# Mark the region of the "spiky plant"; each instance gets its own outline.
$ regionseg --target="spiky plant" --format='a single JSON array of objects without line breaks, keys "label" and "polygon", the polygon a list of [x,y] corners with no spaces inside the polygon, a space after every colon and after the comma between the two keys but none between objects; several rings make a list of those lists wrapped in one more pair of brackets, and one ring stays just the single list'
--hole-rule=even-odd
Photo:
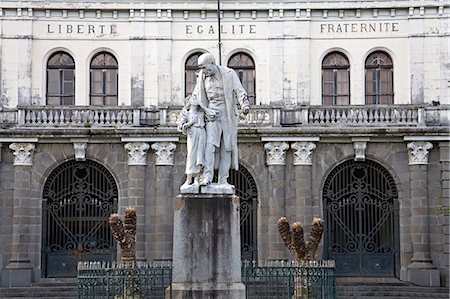
[{"label": "spiky plant", "polygon": [[[308,262],[314,259],[324,228],[324,222],[322,219],[314,217],[311,226],[311,231],[308,242],[305,243],[303,226],[300,222],[296,222],[290,226],[289,223],[285,217],[281,217],[278,221],[278,230],[285,245],[292,254],[296,262]],[[307,298],[310,291],[310,285],[304,282],[301,275],[294,277],[295,290],[292,299],[302,299]]]},{"label": "spiky plant", "polygon": [[307,249],[306,251],[307,253],[305,257],[305,261],[309,261],[314,260],[316,252],[322,236],[324,229],[324,222],[321,218],[314,217],[311,226],[311,230],[308,242],[307,243]]},{"label": "spiky plant", "polygon": [[300,262],[304,257],[306,253],[306,245],[304,239],[304,233],[302,225],[300,222],[296,222],[291,226],[292,230],[292,244],[294,251],[294,257],[297,262]]},{"label": "spiky plant", "polygon": [[[136,264],[136,252],[135,248],[136,238],[136,208],[127,208],[125,211],[124,222],[118,214],[111,214],[109,218],[109,223],[114,237],[120,246],[121,250],[121,264],[126,267],[134,267]],[[140,298],[139,291],[140,288],[134,273],[127,278],[128,280],[124,288],[124,297],[120,296],[116,296],[113,298],[133,298],[135,299]]]},{"label": "spiky plant", "polygon": [[288,221],[287,221],[286,217],[281,217],[278,222],[278,230],[283,241],[285,245],[293,255],[294,259],[298,262],[305,261],[305,262],[313,260],[323,233],[324,227],[324,222],[321,218],[314,217],[311,226],[312,227],[308,242],[305,243],[303,226],[300,222],[296,222],[290,226]]},{"label": "spiky plant", "polygon": [[109,218],[109,222],[112,232],[113,236],[116,240],[120,246],[122,253],[121,257],[121,261],[122,265],[129,267],[130,266],[134,266],[136,262],[136,252],[135,248],[136,230],[136,208],[127,208],[125,212],[124,223],[118,214],[111,214]]}]

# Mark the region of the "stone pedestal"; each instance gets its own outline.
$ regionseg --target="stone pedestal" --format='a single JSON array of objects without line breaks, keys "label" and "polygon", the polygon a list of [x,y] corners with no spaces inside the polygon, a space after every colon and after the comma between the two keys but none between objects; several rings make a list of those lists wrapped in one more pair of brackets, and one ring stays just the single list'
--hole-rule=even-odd
[{"label": "stone pedestal", "polygon": [[18,262],[14,261],[10,261],[10,262],[1,272],[1,287],[20,287],[29,286],[34,279],[33,274],[33,267],[30,261],[22,261]]},{"label": "stone pedestal", "polygon": [[228,298],[236,299],[245,298],[245,287],[241,280],[240,233],[240,210],[239,197],[227,194],[183,194],[176,197],[174,211],[173,267],[172,290],[172,298],[185,298],[193,299],[200,298]]}]

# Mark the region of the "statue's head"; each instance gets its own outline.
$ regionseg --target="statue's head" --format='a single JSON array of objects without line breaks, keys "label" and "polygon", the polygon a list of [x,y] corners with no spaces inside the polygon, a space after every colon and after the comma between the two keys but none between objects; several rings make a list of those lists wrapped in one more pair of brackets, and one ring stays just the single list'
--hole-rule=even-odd
[{"label": "statue's head", "polygon": [[215,64],[215,59],[213,55],[211,53],[207,52],[199,56],[198,61],[198,66],[205,66],[211,64]]},{"label": "statue's head", "polygon": [[205,69],[206,73],[209,74],[214,74],[216,70],[215,61],[215,60],[214,56],[210,53],[205,53],[201,55],[200,55],[198,59],[198,67],[201,69]]}]

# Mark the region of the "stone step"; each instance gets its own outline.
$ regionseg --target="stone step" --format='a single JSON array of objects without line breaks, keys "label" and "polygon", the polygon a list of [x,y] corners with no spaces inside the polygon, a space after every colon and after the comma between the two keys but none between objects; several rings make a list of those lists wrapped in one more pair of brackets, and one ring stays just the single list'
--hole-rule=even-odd
[{"label": "stone step", "polygon": [[372,298],[370,299],[380,298],[401,299],[414,298],[421,299],[444,298],[449,299],[449,287],[426,287],[418,286],[405,282],[401,281],[396,278],[388,277],[338,277],[336,280],[336,299],[347,299],[352,298],[365,299]]},{"label": "stone step", "polygon": [[76,279],[65,280],[55,279],[46,279],[35,283],[29,287],[18,287],[0,288],[0,298],[5,299],[21,298],[40,299],[77,299],[77,288]]}]

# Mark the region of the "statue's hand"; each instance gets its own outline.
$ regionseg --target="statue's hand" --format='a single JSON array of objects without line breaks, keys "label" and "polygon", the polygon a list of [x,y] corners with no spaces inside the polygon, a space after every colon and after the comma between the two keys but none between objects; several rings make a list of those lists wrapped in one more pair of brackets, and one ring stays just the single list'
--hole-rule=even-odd
[{"label": "statue's hand", "polygon": [[185,133],[190,126],[189,123],[184,123],[182,126],[183,133],[184,131]]},{"label": "statue's hand", "polygon": [[248,106],[243,106],[241,110],[241,114],[246,115],[249,113],[250,109],[250,107]]},{"label": "statue's hand", "polygon": [[208,121],[214,121],[216,118],[216,114],[214,110],[207,108],[205,110],[205,114]]}]

